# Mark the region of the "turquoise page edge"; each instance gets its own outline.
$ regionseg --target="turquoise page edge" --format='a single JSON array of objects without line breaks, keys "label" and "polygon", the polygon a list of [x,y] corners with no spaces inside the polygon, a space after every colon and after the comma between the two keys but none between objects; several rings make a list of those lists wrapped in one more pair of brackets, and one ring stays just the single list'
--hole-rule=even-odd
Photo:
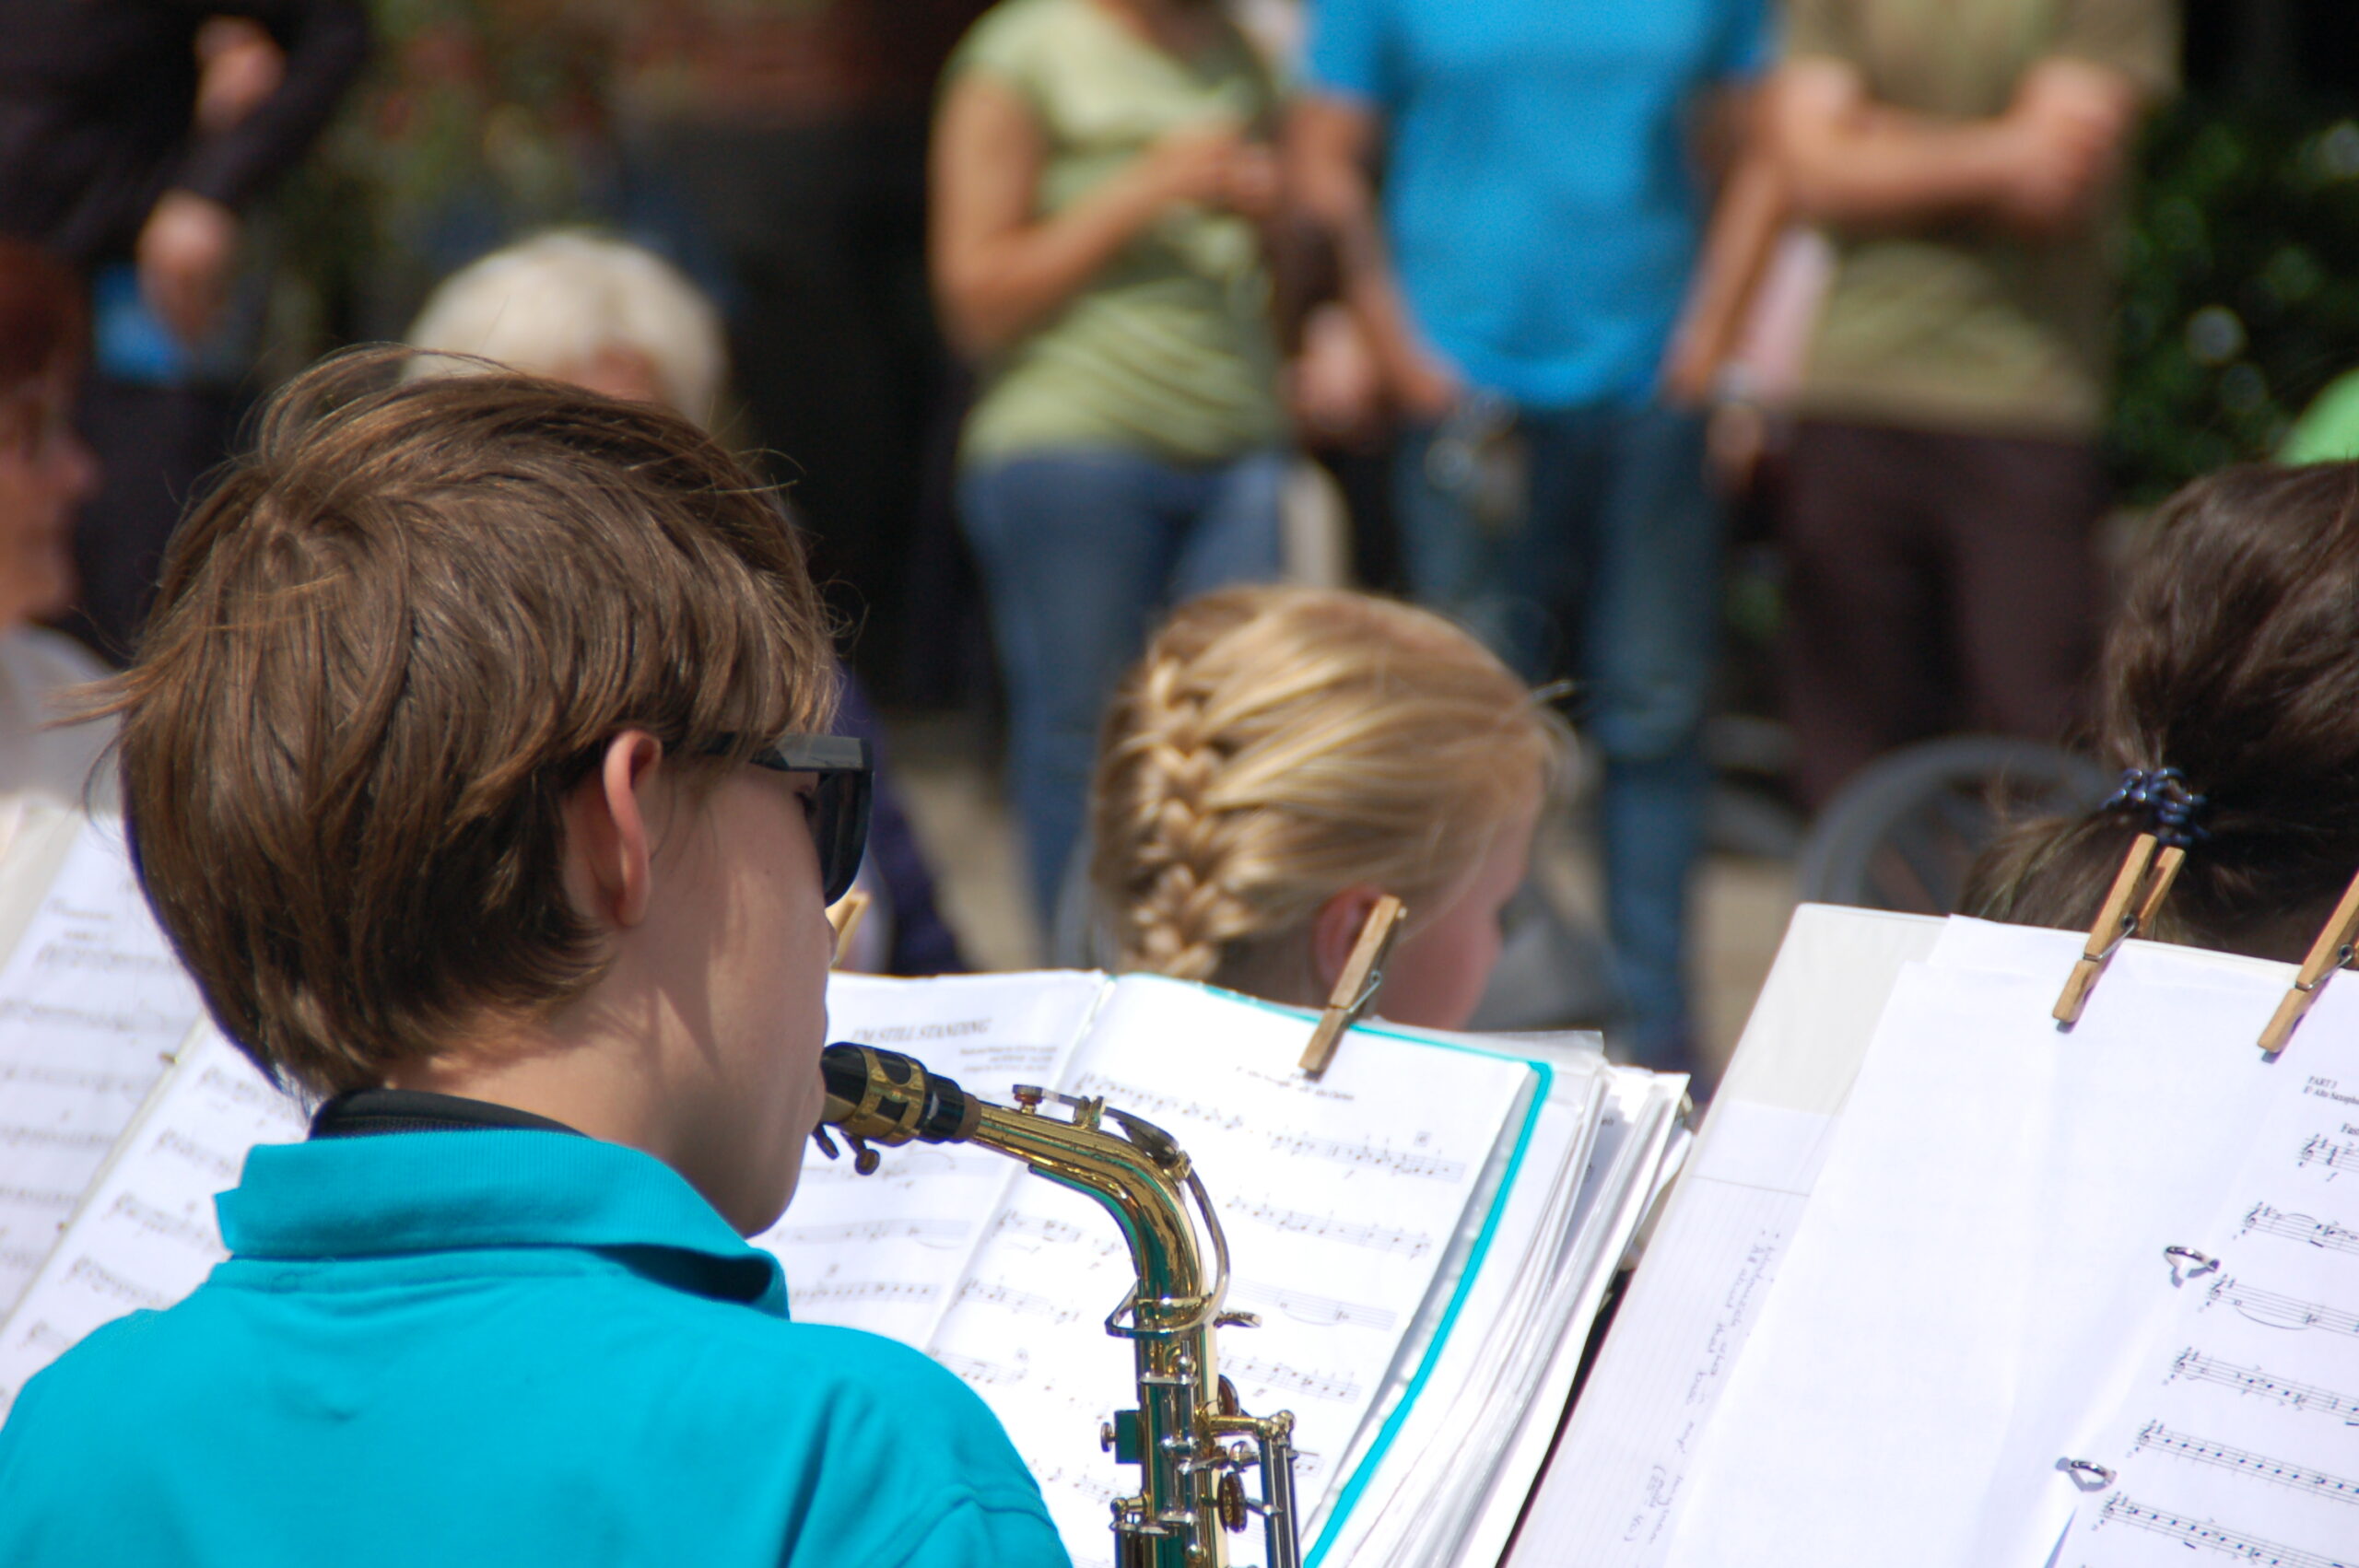
[{"label": "turquoise page edge", "polygon": [[[1346,1482],[1317,1541],[1307,1555],[1304,1568],[1319,1568],[1339,1530],[1372,1479],[1432,1375],[1484,1262],[1522,1166],[1541,1113],[1553,1089],[1554,1069],[1550,1063],[1504,1049],[1494,1049],[1399,1034],[1377,1024],[1358,1024],[1354,1031],[1432,1049],[1496,1057],[1521,1062],[1536,1073],[1538,1081],[1494,1200],[1468,1256],[1467,1264],[1420,1364],[1369,1450]],[[1315,1021],[1317,1013],[1222,989],[1221,993],[1270,1012]]]}]

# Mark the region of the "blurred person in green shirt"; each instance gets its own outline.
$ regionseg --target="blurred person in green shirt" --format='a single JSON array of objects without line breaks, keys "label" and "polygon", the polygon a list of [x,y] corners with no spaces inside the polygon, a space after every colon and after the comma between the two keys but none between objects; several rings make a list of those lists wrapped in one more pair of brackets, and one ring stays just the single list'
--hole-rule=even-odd
[{"label": "blurred person in green shirt", "polygon": [[1880,752],[1959,728],[2060,739],[2093,649],[2098,583],[2089,536],[2107,500],[2095,441],[2106,401],[2119,170],[2142,110],[2175,86],[2179,19],[2171,0],[1791,0],[1785,61],[1774,78],[1766,116],[1769,144],[1796,206],[1833,238],[1838,261],[1806,371],[1782,532],[1790,573],[1787,703],[1799,746],[1798,786],[1814,806]]},{"label": "blurred person in green shirt", "polygon": [[1081,830],[1100,708],[1162,607],[1215,586],[1276,577],[1285,430],[1260,223],[1275,206],[1275,84],[1224,10],[1203,0],[1004,0],[975,25],[951,60],[933,138],[932,273],[944,325],[982,380],[960,444],[962,523],[981,568],[1010,709],[1010,790],[1026,836],[1033,888],[1045,914]]}]

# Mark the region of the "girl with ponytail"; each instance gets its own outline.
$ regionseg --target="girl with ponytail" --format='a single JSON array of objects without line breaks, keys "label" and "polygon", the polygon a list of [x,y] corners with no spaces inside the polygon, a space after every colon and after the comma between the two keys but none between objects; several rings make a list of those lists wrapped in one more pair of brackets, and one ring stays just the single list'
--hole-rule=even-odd
[{"label": "girl with ponytail", "polygon": [[2359,865],[2359,462],[2295,467],[2251,466],[2228,469],[2188,486],[2164,506],[2107,632],[2095,702],[2092,740],[2099,757],[2125,770],[2124,789],[2088,814],[2022,824],[1988,849],[1968,882],[1963,912],[2016,923],[2087,929],[2135,834],[2159,830],[2186,843],[2189,853],[2148,937],[2297,962]]}]

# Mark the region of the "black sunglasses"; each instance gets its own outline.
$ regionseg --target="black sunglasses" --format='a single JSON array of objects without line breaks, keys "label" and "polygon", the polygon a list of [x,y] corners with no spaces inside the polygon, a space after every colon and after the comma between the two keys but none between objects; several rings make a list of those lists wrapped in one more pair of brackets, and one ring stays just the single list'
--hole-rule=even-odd
[{"label": "black sunglasses", "polygon": [[[785,773],[811,773],[817,778],[810,815],[825,904],[833,905],[851,890],[862,864],[871,816],[874,766],[869,742],[857,737],[789,732],[757,747],[745,760],[761,767]],[[744,737],[726,734],[703,748],[707,755],[728,755],[743,747]]]}]

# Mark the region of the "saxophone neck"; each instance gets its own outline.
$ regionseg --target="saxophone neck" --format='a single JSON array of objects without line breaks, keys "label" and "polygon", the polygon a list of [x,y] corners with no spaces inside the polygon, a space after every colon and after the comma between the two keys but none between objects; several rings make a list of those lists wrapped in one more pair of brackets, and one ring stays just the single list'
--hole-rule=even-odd
[{"label": "saxophone neck", "polygon": [[[1017,1109],[985,1105],[968,1141],[1018,1159],[1038,1176],[1089,1196],[1114,1215],[1128,1243],[1139,1286],[1133,1309],[1138,1330],[1183,1333],[1211,1321],[1226,1286],[1226,1245],[1218,1245],[1219,1274],[1208,1291],[1194,1226],[1187,1209],[1186,1193],[1203,1191],[1184,1153],[1160,1129],[1090,1100],[1074,1100],[1020,1090]],[[1071,1106],[1072,1121],[1050,1114],[1043,1106],[1050,1100]],[[1108,1119],[1121,1130],[1107,1130]]]},{"label": "saxophone neck", "polygon": [[[1020,1160],[1038,1175],[1088,1196],[1113,1213],[1129,1244],[1139,1281],[1134,1305],[1139,1331],[1178,1333],[1211,1322],[1226,1285],[1226,1242],[1185,1152],[1160,1128],[1093,1099],[1077,1099],[1027,1086],[1016,1089],[1015,1109],[990,1104],[907,1056],[864,1045],[828,1046],[821,1062],[827,1094],[822,1126],[814,1134],[826,1153],[836,1153],[827,1128],[839,1129],[852,1145],[862,1172],[874,1170],[878,1158],[869,1144],[971,1142]],[[1215,1276],[1208,1292],[1187,1200],[1191,1194],[1215,1244]]]}]

